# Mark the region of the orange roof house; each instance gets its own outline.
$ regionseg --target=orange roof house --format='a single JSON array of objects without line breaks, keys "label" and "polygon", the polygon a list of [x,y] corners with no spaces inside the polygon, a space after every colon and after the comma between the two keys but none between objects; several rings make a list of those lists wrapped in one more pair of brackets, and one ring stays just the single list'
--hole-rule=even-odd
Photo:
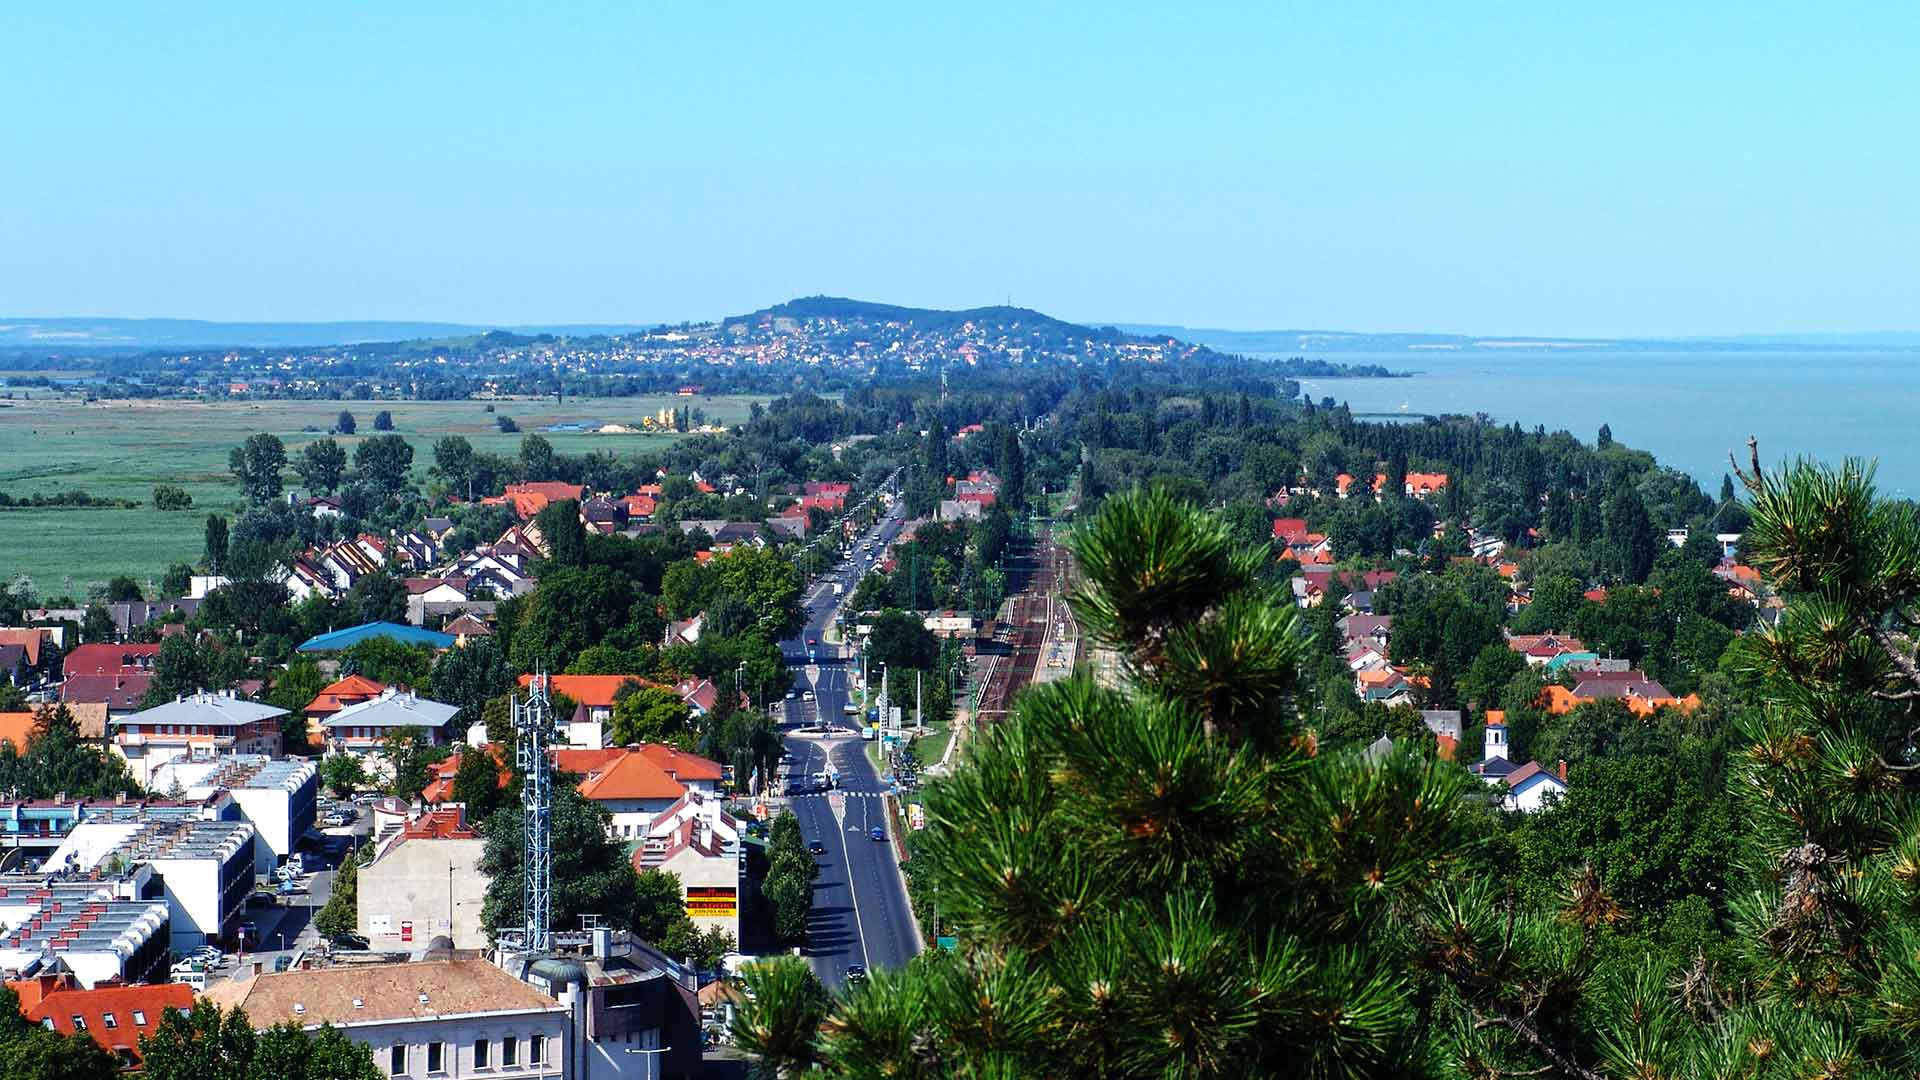
[{"label": "orange roof house", "polygon": [[355,673],[324,687],[313,701],[308,704],[303,711],[311,718],[330,716],[348,706],[370,700],[378,696],[387,689],[387,685]]},{"label": "orange roof house", "polygon": [[1430,473],[1408,472],[1405,476],[1405,493],[1418,497],[1424,497],[1438,492],[1446,488],[1448,479],[1445,473]]},{"label": "orange roof house", "polygon": [[80,988],[70,972],[59,972],[5,984],[19,995],[21,1012],[29,1022],[42,1024],[66,1036],[82,1032],[116,1057],[125,1069],[139,1068],[139,1039],[153,1034],[166,1010],[191,1011],[194,993],[186,983],[171,983],[97,987],[90,990]]},{"label": "orange roof house", "polygon": [[600,768],[589,773],[578,787],[579,793],[587,799],[597,801],[648,799],[677,799],[686,792],[685,786],[668,774],[640,751],[622,751]]},{"label": "orange roof house", "polygon": [[660,743],[646,743],[639,746],[639,751],[670,776],[680,781],[707,781],[718,782],[724,779],[724,769],[720,764],[704,757],[680,751]]},{"label": "orange roof house", "polygon": [[32,711],[17,711],[15,712],[0,712],[0,740],[11,742],[19,753],[25,754],[27,749],[27,739],[32,731],[35,715]]},{"label": "orange roof house", "polygon": [[[598,709],[612,709],[615,695],[622,685],[631,682],[644,686],[657,685],[638,675],[561,675],[548,676],[550,692],[564,695],[580,705]],[[524,688],[531,684],[533,677],[530,673],[519,676],[519,685]]]}]

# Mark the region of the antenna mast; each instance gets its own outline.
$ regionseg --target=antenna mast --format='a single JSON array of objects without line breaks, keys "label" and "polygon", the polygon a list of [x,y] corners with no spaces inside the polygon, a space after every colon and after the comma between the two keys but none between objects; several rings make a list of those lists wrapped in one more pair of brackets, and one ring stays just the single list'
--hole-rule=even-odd
[{"label": "antenna mast", "polygon": [[551,886],[551,779],[547,745],[552,729],[552,710],[548,689],[548,675],[541,673],[533,676],[526,701],[513,700],[512,721],[516,736],[517,763],[523,778],[522,794],[523,828],[523,888],[524,948],[531,952],[545,952],[550,948]]}]

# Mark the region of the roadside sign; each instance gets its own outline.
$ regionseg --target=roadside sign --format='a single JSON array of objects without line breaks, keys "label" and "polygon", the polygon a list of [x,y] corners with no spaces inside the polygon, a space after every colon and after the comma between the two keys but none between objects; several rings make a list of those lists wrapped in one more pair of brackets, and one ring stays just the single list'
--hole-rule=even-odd
[{"label": "roadside sign", "polygon": [[958,942],[956,936],[941,935],[937,937],[936,942],[937,946],[942,949],[948,951],[956,951]]}]

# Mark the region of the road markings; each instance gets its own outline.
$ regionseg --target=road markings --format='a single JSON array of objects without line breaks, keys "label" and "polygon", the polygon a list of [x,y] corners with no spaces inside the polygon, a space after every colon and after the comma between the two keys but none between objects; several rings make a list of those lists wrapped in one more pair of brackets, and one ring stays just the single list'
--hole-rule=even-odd
[{"label": "road markings", "polygon": [[[864,925],[859,906],[859,891],[855,886],[850,853],[846,841],[845,834],[843,830],[840,835],[843,858],[842,866],[846,868],[846,884],[856,921],[856,929],[859,939],[863,967],[870,965]],[[836,815],[844,822],[843,807],[835,810]]]}]

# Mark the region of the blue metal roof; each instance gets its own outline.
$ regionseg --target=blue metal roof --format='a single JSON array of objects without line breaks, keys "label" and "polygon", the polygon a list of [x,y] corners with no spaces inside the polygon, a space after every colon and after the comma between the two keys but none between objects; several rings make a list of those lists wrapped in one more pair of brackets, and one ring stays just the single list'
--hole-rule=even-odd
[{"label": "blue metal roof", "polygon": [[298,647],[300,652],[322,652],[341,651],[369,638],[386,637],[407,645],[427,645],[437,649],[451,648],[456,644],[454,635],[431,631],[422,628],[386,622],[373,622],[314,636]]}]

